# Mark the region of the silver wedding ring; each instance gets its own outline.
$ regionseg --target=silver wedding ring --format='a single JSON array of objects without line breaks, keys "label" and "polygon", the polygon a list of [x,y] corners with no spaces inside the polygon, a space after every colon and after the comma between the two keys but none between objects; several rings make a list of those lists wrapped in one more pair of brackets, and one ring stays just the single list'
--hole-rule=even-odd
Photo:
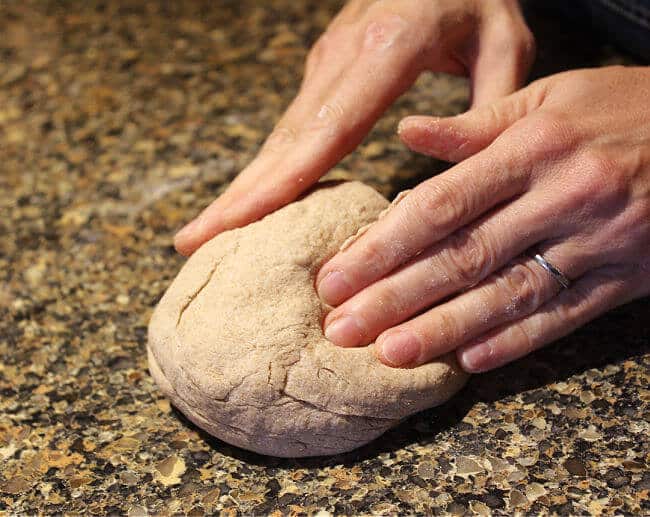
[{"label": "silver wedding ring", "polygon": [[534,260],[544,269],[560,284],[562,288],[567,289],[569,288],[571,282],[559,269],[545,259],[542,255],[537,253],[533,255]]}]

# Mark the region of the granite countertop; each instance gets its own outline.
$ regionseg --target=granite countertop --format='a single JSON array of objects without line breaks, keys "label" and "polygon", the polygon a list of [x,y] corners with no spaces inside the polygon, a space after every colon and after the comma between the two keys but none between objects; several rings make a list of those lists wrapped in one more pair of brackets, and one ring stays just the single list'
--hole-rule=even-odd
[{"label": "granite countertop", "polygon": [[[444,406],[420,414],[363,449],[339,457],[290,460],[263,457],[231,447],[197,430],[163,398],[146,370],[146,328],[152,309],[184,261],[171,248],[172,233],[217,195],[250,158],[298,87],[306,50],[339,7],[333,1],[205,2],[9,0],[0,4],[0,482],[0,511],[129,514],[271,514],[445,512],[450,514],[532,512],[635,514],[650,512],[650,332],[648,299],[616,310],[551,347],[495,372],[474,377],[460,394]],[[465,108],[468,97],[465,80],[428,75],[385,116],[361,148],[330,173],[331,178],[359,178],[390,196],[445,166],[407,153],[394,136],[396,121],[407,113],[452,114]],[[542,47],[537,76],[567,67],[630,61],[590,35],[555,21],[546,23],[542,12],[537,35],[554,34]]]}]

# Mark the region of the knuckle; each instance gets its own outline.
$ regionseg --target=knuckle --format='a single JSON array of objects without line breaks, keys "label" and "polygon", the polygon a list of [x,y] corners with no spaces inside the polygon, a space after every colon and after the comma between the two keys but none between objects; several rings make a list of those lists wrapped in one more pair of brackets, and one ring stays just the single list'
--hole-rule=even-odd
[{"label": "knuckle", "polygon": [[371,304],[375,304],[380,307],[381,313],[386,315],[391,314],[403,314],[408,309],[408,305],[403,288],[401,288],[388,279],[387,279],[382,282],[381,288],[378,293],[376,300],[372,300]]},{"label": "knuckle", "polygon": [[521,66],[528,67],[533,63],[536,53],[536,44],[535,39],[531,31],[527,27],[523,27],[521,31],[517,34],[516,39],[513,44],[513,48],[517,64]]},{"label": "knuckle", "polygon": [[370,51],[385,50],[393,46],[398,40],[402,40],[407,33],[409,25],[407,21],[401,16],[395,13],[387,12],[382,9],[370,9],[368,12],[368,21],[365,27],[363,38],[363,48]]},{"label": "knuckle", "polygon": [[578,95],[580,99],[587,98],[599,91],[602,86],[593,70],[570,70],[572,71],[561,72],[560,74],[556,74],[554,83],[558,88],[562,87],[566,91],[570,98],[576,99]]},{"label": "knuckle", "polygon": [[583,305],[582,294],[579,289],[579,286],[575,285],[570,290],[566,291],[564,302],[558,305],[554,308],[552,316],[556,322],[560,323],[573,321],[579,315]]},{"label": "knuckle", "polygon": [[589,149],[584,152],[581,157],[581,161],[589,180],[590,190],[592,194],[617,192],[620,187],[626,187],[626,181],[619,181],[625,172],[621,163],[609,154],[597,149]]},{"label": "knuckle", "polygon": [[512,338],[512,342],[517,344],[521,351],[526,354],[536,349],[536,341],[534,334],[528,326],[523,322],[514,322],[510,328],[510,332],[515,335]]},{"label": "knuckle", "polygon": [[428,226],[440,228],[454,229],[459,226],[470,210],[466,198],[461,189],[456,188],[440,178],[436,178],[422,184],[404,199],[409,216],[415,216]]},{"label": "knuckle", "polygon": [[336,100],[332,100],[323,104],[322,104],[317,113],[314,128],[319,129],[324,127],[337,128],[345,118],[345,111],[342,105]]},{"label": "knuckle", "polygon": [[514,56],[527,62],[531,62],[535,52],[535,38],[525,22],[517,17],[513,17],[511,13],[507,13],[492,19],[489,29],[494,36],[493,47],[495,51],[505,56]]},{"label": "knuckle", "polygon": [[443,253],[444,258],[451,268],[455,276],[465,285],[472,285],[478,282],[487,276],[493,267],[495,260],[495,253],[494,248],[485,237],[476,230],[472,231],[461,229],[448,239],[448,246],[445,246]]},{"label": "knuckle", "polygon": [[508,316],[516,316],[529,314],[536,310],[542,303],[545,284],[541,275],[536,271],[524,264],[517,264],[505,271],[500,277],[500,282],[504,289],[507,298],[506,311]]},{"label": "knuckle", "polygon": [[504,56],[507,56],[518,53],[520,49],[521,41],[517,32],[510,29],[501,33],[492,43],[493,50]]},{"label": "knuckle", "polygon": [[297,139],[297,130],[291,126],[285,125],[278,125],[273,130],[266,140],[263,146],[263,150],[266,152],[271,152],[281,150],[285,150],[288,145],[294,144]]},{"label": "knuckle", "polygon": [[437,343],[442,344],[446,349],[461,344],[460,342],[462,335],[457,319],[447,311],[442,309],[438,312],[435,325],[432,327],[436,329],[437,339]]},{"label": "knuckle", "polygon": [[626,173],[624,165],[617,159],[598,149],[587,149],[576,155],[574,173],[570,182],[565,185],[563,195],[559,198],[556,206],[565,210],[590,210],[596,204],[607,202],[615,203],[628,195],[629,183],[625,177]]},{"label": "knuckle", "polygon": [[548,110],[539,110],[522,120],[522,135],[525,140],[527,152],[532,160],[547,160],[551,157],[561,155],[571,148],[575,138],[573,135],[574,132],[566,116],[560,113],[554,111]]},{"label": "knuckle", "polygon": [[535,37],[523,18],[517,15],[509,13],[506,18],[508,26],[501,26],[501,33],[505,35],[509,34],[514,46],[518,49],[529,52],[534,51],[535,45]]},{"label": "knuckle", "polygon": [[370,240],[361,248],[359,258],[357,262],[357,269],[363,277],[374,279],[382,276],[387,270],[391,269],[390,264],[390,253],[386,246],[382,245],[374,240]]}]

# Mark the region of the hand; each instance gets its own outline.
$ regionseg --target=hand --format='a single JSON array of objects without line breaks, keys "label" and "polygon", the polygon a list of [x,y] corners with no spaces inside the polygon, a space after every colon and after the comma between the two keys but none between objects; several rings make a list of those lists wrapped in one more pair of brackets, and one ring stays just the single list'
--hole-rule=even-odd
[{"label": "hand", "polygon": [[[326,337],[343,347],[365,345],[376,339],[377,354],[384,363],[394,366],[415,366],[454,349],[463,368],[471,373],[489,370],[520,357],[568,333],[611,308],[650,293],[650,68],[614,67],[570,72],[548,77],[494,103],[451,118],[407,117],[399,126],[401,138],[411,149],[460,164],[416,187],[354,243],[323,266],[316,279],[320,298],[337,307],[324,319]],[[536,250],[573,281],[567,290],[527,255],[527,250]]]},{"label": "hand", "polygon": [[176,235],[175,246],[180,253],[190,255],[203,243],[222,231],[247,224],[292,201],[358,145],[387,107],[412,84],[421,72],[428,70],[471,75],[473,105],[482,105],[514,91],[523,83],[533,58],[533,39],[523,20],[516,0],[352,0],[337,16],[310,52],[301,90],[271,134],[253,162],[242,171],[226,192]]}]

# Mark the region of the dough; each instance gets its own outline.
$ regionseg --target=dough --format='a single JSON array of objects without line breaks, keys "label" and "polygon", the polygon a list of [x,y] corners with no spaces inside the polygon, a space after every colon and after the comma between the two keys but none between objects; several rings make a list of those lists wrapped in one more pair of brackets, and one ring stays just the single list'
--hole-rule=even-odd
[{"label": "dough", "polygon": [[414,369],[395,369],[378,362],[372,346],[352,349],[338,348],[324,338],[321,325],[328,308],[321,303],[314,289],[314,278],[320,266],[339,249],[348,237],[376,219],[389,203],[371,188],[355,182],[321,185],[303,198],[246,227],[222,233],[201,247],[186,263],[157,306],[150,323],[148,346],[150,372],[165,394],[192,422],[225,442],[263,454],[286,457],[326,455],[348,451],[371,441],[412,413],[442,403],[462,387],[466,378],[451,356]]}]

